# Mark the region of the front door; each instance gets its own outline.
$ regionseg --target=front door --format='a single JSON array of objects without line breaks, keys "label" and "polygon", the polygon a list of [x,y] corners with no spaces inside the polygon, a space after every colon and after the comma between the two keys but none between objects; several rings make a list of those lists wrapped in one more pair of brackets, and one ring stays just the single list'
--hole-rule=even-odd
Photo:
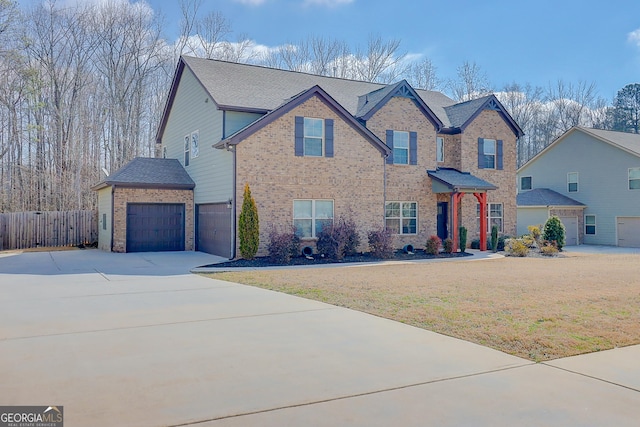
[{"label": "front door", "polygon": [[443,240],[449,237],[448,234],[448,202],[437,202],[437,234],[439,238]]}]

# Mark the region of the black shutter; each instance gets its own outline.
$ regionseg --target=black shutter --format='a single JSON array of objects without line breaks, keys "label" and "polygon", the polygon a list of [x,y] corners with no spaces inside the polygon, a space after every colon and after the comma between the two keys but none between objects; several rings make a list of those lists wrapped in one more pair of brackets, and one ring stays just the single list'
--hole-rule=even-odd
[{"label": "black shutter", "polygon": [[295,119],[295,156],[304,156],[304,117],[296,116]]},{"label": "black shutter", "polygon": [[410,164],[413,165],[417,165],[417,133],[415,132],[410,132],[409,137],[409,146]]},{"label": "black shutter", "polygon": [[386,142],[387,146],[391,149],[389,156],[387,158],[386,163],[389,164],[393,164],[393,130],[387,130],[386,133]]},{"label": "black shutter", "polygon": [[482,138],[478,138],[478,169],[484,169],[484,139]]},{"label": "black shutter", "polygon": [[501,140],[497,140],[496,145],[496,169],[501,170],[503,169],[503,141]]},{"label": "black shutter", "polygon": [[333,129],[334,123],[333,119],[324,119],[325,129],[325,157],[334,157]]}]

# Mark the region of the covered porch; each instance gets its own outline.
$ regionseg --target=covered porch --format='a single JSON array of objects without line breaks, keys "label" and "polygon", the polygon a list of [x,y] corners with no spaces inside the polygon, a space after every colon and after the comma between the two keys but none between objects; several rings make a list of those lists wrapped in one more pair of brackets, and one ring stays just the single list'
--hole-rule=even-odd
[{"label": "covered porch", "polygon": [[435,170],[427,170],[428,175],[431,179],[433,193],[440,194],[449,194],[451,202],[451,232],[454,248],[459,248],[459,212],[463,197],[467,194],[472,194],[477,200],[480,206],[480,224],[479,228],[480,250],[487,251],[487,231],[488,227],[487,212],[487,191],[497,189],[496,186],[467,172],[462,172],[453,168],[438,168]]}]

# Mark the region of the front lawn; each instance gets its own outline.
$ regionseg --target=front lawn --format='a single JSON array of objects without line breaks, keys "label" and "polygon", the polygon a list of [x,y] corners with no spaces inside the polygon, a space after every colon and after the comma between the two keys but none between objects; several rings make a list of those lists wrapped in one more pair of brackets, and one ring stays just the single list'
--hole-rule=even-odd
[{"label": "front lawn", "polygon": [[342,266],[333,268],[264,270],[207,274],[213,278],[266,288],[369,313],[480,344],[535,361],[541,361],[640,343],[640,255],[593,255],[572,254],[558,258],[507,258],[473,261],[434,262],[388,265]]}]

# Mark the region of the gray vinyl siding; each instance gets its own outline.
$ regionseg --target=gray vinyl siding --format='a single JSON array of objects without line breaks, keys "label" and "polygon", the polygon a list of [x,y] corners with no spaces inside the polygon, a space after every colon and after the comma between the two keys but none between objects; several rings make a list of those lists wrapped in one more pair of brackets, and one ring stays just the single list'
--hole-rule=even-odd
[{"label": "gray vinyl siding", "polygon": [[215,149],[211,146],[222,139],[223,125],[223,112],[217,109],[216,105],[188,68],[185,67],[167,123],[162,140],[163,147],[167,147],[167,158],[177,158],[184,166],[184,137],[195,131],[199,131],[199,153],[198,157],[190,159],[190,164],[185,168],[196,184],[194,191],[195,204],[221,202],[233,197],[233,172],[232,153],[225,150]]},{"label": "gray vinyl siding", "polygon": [[225,114],[225,137],[230,135],[245,127],[249,124],[253,122],[262,116],[262,114],[253,113],[239,112],[227,111]]},{"label": "gray vinyl siding", "polygon": [[[584,235],[584,244],[617,245],[616,228],[616,216],[640,216],[640,190],[628,190],[628,168],[640,166],[640,157],[634,155],[616,147],[578,131],[573,131],[536,159],[526,165],[519,171],[518,176],[532,176],[533,188],[548,188],[586,204],[584,215],[596,215],[596,235]],[[569,193],[567,187],[567,176],[568,172],[578,172],[578,191]]]},{"label": "gray vinyl siding", "polygon": [[517,236],[521,236],[525,234],[529,234],[528,226],[537,226],[544,225],[548,218],[549,212],[546,207],[541,207],[529,208],[517,207]]},{"label": "gray vinyl siding", "polygon": [[[98,248],[105,251],[111,251],[112,237],[112,187],[110,186],[98,191]],[[103,214],[106,215],[106,221],[103,221]]]}]

